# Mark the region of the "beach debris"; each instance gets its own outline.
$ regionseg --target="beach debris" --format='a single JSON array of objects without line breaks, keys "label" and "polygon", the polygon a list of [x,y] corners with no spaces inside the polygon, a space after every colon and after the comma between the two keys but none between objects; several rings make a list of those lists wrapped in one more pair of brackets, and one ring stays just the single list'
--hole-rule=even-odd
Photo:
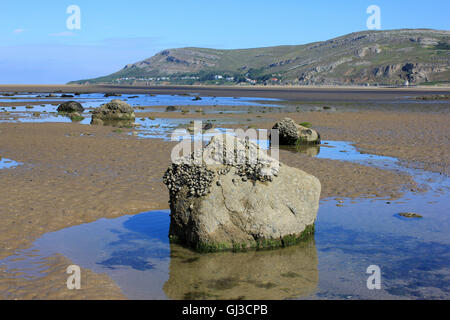
[{"label": "beach debris", "polygon": [[215,135],[206,147],[197,150],[188,156],[177,158],[166,171],[163,180],[169,190],[171,214],[171,222],[169,234],[172,241],[184,244],[202,252],[229,250],[242,250],[253,248],[281,247],[296,243],[313,232],[319,204],[321,185],[317,178],[298,169],[283,165],[277,160],[271,157],[255,143],[225,134]]}]

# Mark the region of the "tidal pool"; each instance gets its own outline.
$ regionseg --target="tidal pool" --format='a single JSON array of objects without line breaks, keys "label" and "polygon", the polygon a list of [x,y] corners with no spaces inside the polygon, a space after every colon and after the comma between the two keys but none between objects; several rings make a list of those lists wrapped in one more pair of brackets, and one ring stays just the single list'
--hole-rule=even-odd
[{"label": "tidal pool", "polygon": [[16,167],[20,165],[21,165],[21,163],[5,158],[1,158],[0,156],[0,169],[7,169]]}]

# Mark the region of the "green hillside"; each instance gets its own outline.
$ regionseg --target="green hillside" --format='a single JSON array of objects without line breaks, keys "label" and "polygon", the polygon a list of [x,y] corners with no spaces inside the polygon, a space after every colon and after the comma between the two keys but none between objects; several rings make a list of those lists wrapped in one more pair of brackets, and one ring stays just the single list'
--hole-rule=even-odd
[{"label": "green hillside", "polygon": [[240,83],[265,84],[321,85],[376,84],[388,85],[450,83],[450,31],[420,29],[404,30],[366,31],[354,33],[326,41],[294,46],[280,46],[248,49],[220,50],[201,48],[182,48],[165,50],[145,60],[128,65],[118,72],[102,77],[71,82],[72,84],[105,83],[137,84],[143,83],[208,84],[236,84]]}]

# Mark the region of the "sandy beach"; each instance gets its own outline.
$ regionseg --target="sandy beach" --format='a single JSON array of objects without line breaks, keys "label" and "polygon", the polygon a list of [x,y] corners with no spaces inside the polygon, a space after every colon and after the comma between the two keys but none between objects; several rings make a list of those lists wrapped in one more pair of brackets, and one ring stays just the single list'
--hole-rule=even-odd
[{"label": "sandy beach", "polygon": [[[107,126],[94,126],[71,123],[0,123],[0,157],[11,159],[23,164],[12,169],[0,170],[0,213],[2,221],[0,228],[0,259],[11,256],[19,250],[25,249],[44,234],[72,226],[91,222],[103,218],[111,218],[153,210],[168,208],[168,192],[162,181],[162,177],[170,162],[170,152],[175,143],[157,139],[141,139],[131,134],[133,129],[116,130]],[[280,117],[289,117],[298,122],[310,122],[321,134],[323,140],[351,141],[359,151],[398,158],[408,165],[447,175],[450,162],[450,114],[446,112],[435,113],[398,111],[394,112],[366,110],[338,112],[289,112],[216,115],[214,117],[241,118],[252,118],[244,124],[257,128],[271,128]],[[280,160],[288,165],[315,175],[322,183],[321,199],[364,198],[397,199],[407,190],[419,193],[424,191],[409,175],[349,162],[315,158],[281,149]],[[82,290],[69,292],[65,288],[66,275],[61,271],[71,262],[61,256],[49,260],[46,266],[46,277],[35,280],[23,280],[0,268],[0,297],[6,299],[73,299],[85,299],[124,298],[118,286],[106,276],[86,270],[85,285]],[[317,99],[317,95],[330,95],[334,100],[357,99],[362,95],[370,99],[386,99],[401,95],[437,94],[446,91],[441,89],[375,90],[353,90],[349,96],[346,88],[341,92],[330,89],[301,89],[228,89],[209,88],[205,94],[227,96],[254,96],[298,100]],[[122,92],[132,93],[149,92],[149,88],[139,88],[63,86],[56,90],[54,86],[1,86],[0,92]],[[151,93],[201,92],[202,88],[150,88]],[[180,113],[167,113],[147,112],[138,115],[144,117],[188,117]],[[197,114],[196,119],[208,119],[208,115]],[[242,127],[241,123],[227,127]]]}]

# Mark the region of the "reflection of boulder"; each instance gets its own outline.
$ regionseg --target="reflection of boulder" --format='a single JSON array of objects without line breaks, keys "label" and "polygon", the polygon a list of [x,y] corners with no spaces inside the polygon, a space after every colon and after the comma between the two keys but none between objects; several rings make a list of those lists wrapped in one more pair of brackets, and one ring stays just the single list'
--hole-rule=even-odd
[{"label": "reflection of boulder", "polygon": [[279,145],[287,145],[310,144],[320,144],[320,136],[315,130],[302,126],[298,124],[293,120],[289,118],[283,118],[274,125],[272,129],[279,129]]},{"label": "reflection of boulder", "polygon": [[91,125],[100,125],[116,127],[121,128],[131,128],[135,126],[136,125],[134,121],[124,120],[106,120],[96,119],[92,119],[91,121]]},{"label": "reflection of boulder", "polygon": [[314,239],[310,238],[297,245],[279,250],[269,250],[234,253],[229,252],[206,254],[200,254],[176,245],[171,244],[171,255],[169,280],[164,284],[163,290],[170,299],[250,299],[254,300],[299,298],[314,294],[318,281],[318,259]]},{"label": "reflection of boulder", "polygon": [[135,116],[133,108],[125,102],[116,99],[108,103],[102,105],[94,110],[92,114],[92,120],[99,119],[105,121],[135,121]]},{"label": "reflection of boulder", "polygon": [[320,146],[318,145],[297,145],[295,146],[284,146],[279,149],[281,149],[288,150],[294,152],[298,152],[304,154],[305,154],[310,157],[314,157],[318,155],[320,152]]},{"label": "reflection of boulder", "polygon": [[[175,159],[164,175],[164,182],[169,189],[171,214],[170,236],[172,240],[191,246],[200,251],[240,250],[244,249],[288,246],[313,233],[318,208],[321,185],[317,178],[298,169],[282,165],[275,159],[269,156],[256,144],[227,134],[213,136],[207,147],[183,158]],[[192,161],[193,157],[200,159],[199,163]]]}]

